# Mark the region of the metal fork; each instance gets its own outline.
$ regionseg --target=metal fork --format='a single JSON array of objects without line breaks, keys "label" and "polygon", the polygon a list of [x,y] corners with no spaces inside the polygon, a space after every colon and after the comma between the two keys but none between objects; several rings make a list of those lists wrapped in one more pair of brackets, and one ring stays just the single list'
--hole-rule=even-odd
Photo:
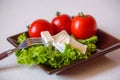
[{"label": "metal fork", "polygon": [[25,40],[16,48],[12,49],[10,49],[0,54],[0,60],[1,60],[5,58],[17,50],[30,47],[30,46],[38,44],[45,44],[42,38],[29,38]]}]

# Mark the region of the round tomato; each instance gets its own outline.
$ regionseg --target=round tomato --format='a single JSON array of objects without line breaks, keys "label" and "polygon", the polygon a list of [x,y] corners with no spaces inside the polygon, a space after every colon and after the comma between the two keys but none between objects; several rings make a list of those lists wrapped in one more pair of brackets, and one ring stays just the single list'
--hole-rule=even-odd
[{"label": "round tomato", "polygon": [[58,17],[53,18],[52,23],[55,30],[55,33],[58,33],[63,30],[66,30],[68,34],[71,34],[70,25],[71,27],[71,17],[69,15],[65,14],[61,14],[61,15],[56,16]]},{"label": "round tomato", "polygon": [[96,34],[97,29],[97,25],[96,21],[93,16],[89,15],[85,15],[83,13],[79,14],[79,15],[74,17],[71,24],[71,31],[74,37],[78,39],[85,39],[90,37]]},{"label": "round tomato", "polygon": [[47,20],[41,19],[37,19],[39,20],[35,20],[31,25],[28,30],[29,37],[41,37],[40,33],[43,31],[49,31],[52,36],[54,33],[54,27],[53,29],[51,22],[50,24]]}]

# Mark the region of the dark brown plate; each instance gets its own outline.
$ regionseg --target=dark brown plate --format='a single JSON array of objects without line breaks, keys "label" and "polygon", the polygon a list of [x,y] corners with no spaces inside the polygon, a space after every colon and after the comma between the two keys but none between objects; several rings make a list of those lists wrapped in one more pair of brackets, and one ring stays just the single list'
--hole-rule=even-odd
[{"label": "dark brown plate", "polygon": [[[97,51],[93,54],[91,56],[90,55],[88,59],[79,61],[75,61],[69,65],[59,69],[54,69],[44,65],[40,65],[43,70],[50,74],[55,72],[59,72],[57,73],[62,72],[65,70],[75,66],[79,64],[85,63],[86,62],[92,59],[94,59],[99,56],[103,55],[107,53],[117,49],[120,48],[120,40],[103,31],[99,29],[98,28],[97,34],[98,38],[97,47]],[[18,34],[8,37],[7,39],[13,46],[17,47],[18,46],[17,39],[17,37],[22,33]],[[28,34],[28,32],[24,32],[27,34]]]}]

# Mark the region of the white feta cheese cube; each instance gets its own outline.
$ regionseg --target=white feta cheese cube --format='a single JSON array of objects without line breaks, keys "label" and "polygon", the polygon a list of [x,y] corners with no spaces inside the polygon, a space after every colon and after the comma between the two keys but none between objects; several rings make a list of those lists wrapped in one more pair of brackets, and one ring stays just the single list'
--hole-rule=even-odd
[{"label": "white feta cheese cube", "polygon": [[61,52],[64,52],[65,48],[65,45],[58,42],[57,43],[53,42],[53,46],[58,50]]},{"label": "white feta cheese cube", "polygon": [[54,47],[60,51],[60,52],[64,52],[65,48],[65,44],[69,44],[70,40],[70,37],[64,29],[63,31],[62,31],[54,36],[53,38],[54,38],[53,46],[56,46]]},{"label": "white feta cheese cube", "polygon": [[51,45],[54,40],[50,33],[47,31],[42,31],[41,34],[41,36],[47,46],[48,46],[50,43]]}]

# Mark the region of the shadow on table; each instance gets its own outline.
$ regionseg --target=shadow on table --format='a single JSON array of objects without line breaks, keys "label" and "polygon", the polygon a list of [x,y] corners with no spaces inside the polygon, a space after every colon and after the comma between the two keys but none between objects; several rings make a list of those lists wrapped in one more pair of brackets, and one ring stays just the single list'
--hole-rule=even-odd
[{"label": "shadow on table", "polygon": [[0,71],[11,69],[21,67],[17,64],[10,64],[8,65],[0,66]]},{"label": "shadow on table", "polygon": [[71,77],[69,76],[74,77],[81,77],[79,76],[84,77],[90,77],[101,73],[107,70],[109,70],[113,68],[118,65],[116,62],[110,59],[105,56],[100,56],[102,57],[99,57],[96,59],[90,61],[83,64],[81,64],[77,66],[71,68],[59,73],[58,75],[61,76],[68,76]]}]

